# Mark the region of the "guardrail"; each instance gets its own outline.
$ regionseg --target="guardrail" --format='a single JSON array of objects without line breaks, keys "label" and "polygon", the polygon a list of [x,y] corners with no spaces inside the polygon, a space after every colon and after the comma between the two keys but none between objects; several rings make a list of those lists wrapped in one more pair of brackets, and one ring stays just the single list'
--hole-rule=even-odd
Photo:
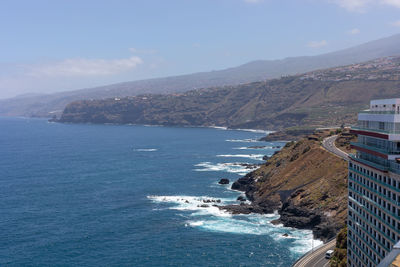
[{"label": "guardrail", "polygon": [[360,158],[353,154],[349,154],[349,157],[354,160],[359,162],[363,163],[363,164],[385,172],[386,171],[388,171],[388,166],[386,166],[376,163]]},{"label": "guardrail", "polygon": [[389,130],[377,129],[368,128],[359,126],[355,126],[351,127],[352,130],[356,130],[372,132],[387,134],[400,134],[400,131]]},{"label": "guardrail", "polygon": [[292,267],[294,266],[300,261],[304,258],[308,256],[309,255],[310,255],[320,248],[321,248],[330,242],[334,240],[336,240],[336,236],[332,238],[327,241],[327,242],[317,246],[303,255],[292,264]]},{"label": "guardrail", "polygon": [[400,114],[400,112],[394,111],[379,111],[363,110],[365,111],[361,111],[358,113],[374,114]]}]

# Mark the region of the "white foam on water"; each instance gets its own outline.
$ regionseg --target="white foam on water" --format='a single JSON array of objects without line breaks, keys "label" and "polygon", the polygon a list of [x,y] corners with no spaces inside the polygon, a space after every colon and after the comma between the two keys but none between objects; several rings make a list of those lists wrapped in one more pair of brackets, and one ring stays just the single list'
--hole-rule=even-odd
[{"label": "white foam on water", "polygon": [[262,161],[264,156],[266,156],[263,154],[227,154],[223,155],[217,155],[217,157],[221,157],[236,158],[248,158],[256,160],[260,160]]},{"label": "white foam on water", "polygon": [[222,130],[228,130],[228,128],[223,126],[210,126],[209,128],[217,129]]},{"label": "white foam on water", "polygon": [[234,173],[242,176],[247,174],[247,173],[257,169],[260,167],[248,167],[241,165],[244,163],[219,163],[204,162],[194,165],[197,167],[202,167],[200,168],[193,169],[196,171],[219,171],[223,172]]},{"label": "white foam on water", "polygon": [[143,148],[141,149],[134,149],[134,151],[143,152],[151,152],[159,150],[155,148]]},{"label": "white foam on water", "polygon": [[232,149],[239,150],[262,150],[273,149],[273,147],[271,146],[262,146],[258,147],[236,147]]},{"label": "white foam on water", "polygon": [[236,130],[249,132],[258,133],[269,134],[275,132],[273,131],[260,130],[256,129],[234,129]]},{"label": "white foam on water", "polygon": [[299,230],[295,229],[297,230],[293,230],[293,235],[295,239],[293,242],[293,247],[292,245],[289,249],[294,253],[299,254],[304,254],[311,250],[312,249],[324,243],[320,240],[316,239],[313,238],[312,230]]},{"label": "white foam on water", "polygon": [[[150,196],[146,197],[154,202],[161,203],[171,203],[176,205],[170,207],[170,209],[181,210],[190,210],[195,211],[207,209],[214,210],[220,210],[216,207],[212,206],[217,204],[219,205],[223,205],[235,203],[235,198],[217,198],[206,196]],[[201,205],[208,205],[207,206],[201,207]],[[210,212],[216,214],[216,211]],[[220,211],[223,213],[225,211]]]},{"label": "white foam on water", "polygon": [[[156,203],[163,203],[174,204],[168,208],[171,209],[191,212],[189,216],[184,216],[183,226],[197,228],[207,231],[214,232],[237,234],[260,235],[267,235],[271,237],[277,242],[289,242],[289,248],[291,252],[298,255],[303,254],[323,243],[319,240],[313,240],[312,231],[295,229],[272,224],[271,221],[280,218],[278,213],[259,215],[261,214],[239,215],[233,215],[212,205],[223,205],[237,203],[234,198],[216,198],[208,196],[148,196],[147,198]],[[209,203],[206,201],[215,201]],[[218,199],[220,202],[216,202]]]},{"label": "white foam on water", "polygon": [[228,139],[224,141],[231,142],[237,142],[246,143],[259,142],[258,140],[254,139]]},{"label": "white foam on water", "polygon": [[202,226],[204,223],[204,221],[188,221],[188,224],[191,226]]}]

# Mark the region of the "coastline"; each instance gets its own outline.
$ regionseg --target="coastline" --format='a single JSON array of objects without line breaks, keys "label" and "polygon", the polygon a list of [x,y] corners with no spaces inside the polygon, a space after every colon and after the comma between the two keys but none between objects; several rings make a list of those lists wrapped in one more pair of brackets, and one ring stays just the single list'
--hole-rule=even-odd
[{"label": "coastline", "polygon": [[[287,143],[283,149],[276,153],[257,169],[238,179],[232,184],[231,188],[244,193],[251,204],[230,205],[219,207],[235,214],[248,214],[252,213],[269,214],[277,210],[281,217],[272,223],[274,223],[299,229],[309,229],[313,231],[315,238],[326,241],[334,237],[344,223],[345,211],[340,205],[334,205],[335,201],[342,204],[347,176],[345,163],[320,148],[318,140],[328,134],[324,132],[319,135],[310,136],[297,142]],[[300,175],[291,169],[308,170],[311,174],[301,182],[296,181],[303,175],[307,175],[304,171],[300,171]],[[341,184],[339,190],[330,190],[330,184],[333,180]],[[328,167],[322,167],[327,173],[320,172],[319,160]],[[324,183],[324,187],[320,190],[322,194],[316,189]],[[328,166],[337,166],[336,169]]]}]

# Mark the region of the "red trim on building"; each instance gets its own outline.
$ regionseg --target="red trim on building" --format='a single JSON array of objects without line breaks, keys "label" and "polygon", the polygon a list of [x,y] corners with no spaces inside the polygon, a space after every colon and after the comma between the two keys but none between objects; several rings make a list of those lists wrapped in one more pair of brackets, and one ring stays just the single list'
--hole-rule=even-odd
[{"label": "red trim on building", "polygon": [[386,134],[384,134],[373,132],[357,130],[352,130],[351,128],[350,133],[354,134],[358,134],[368,136],[384,139],[388,140],[389,138],[390,137]]},{"label": "red trim on building", "polygon": [[385,154],[371,150],[357,146],[358,145],[351,145],[351,147],[357,149],[355,150],[361,151],[366,153],[371,154],[375,156],[382,157],[380,158],[388,159],[388,155],[386,154]]},{"label": "red trim on building", "polygon": [[388,173],[387,172],[389,171],[385,171],[381,170],[369,165],[362,162],[356,160],[352,158],[350,158],[351,160],[363,165],[376,170],[380,172]]}]

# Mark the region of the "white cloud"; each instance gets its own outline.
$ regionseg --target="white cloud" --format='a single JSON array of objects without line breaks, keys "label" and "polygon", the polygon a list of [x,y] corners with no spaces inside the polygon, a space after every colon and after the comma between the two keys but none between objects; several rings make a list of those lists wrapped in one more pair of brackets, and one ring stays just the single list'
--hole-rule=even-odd
[{"label": "white cloud", "polygon": [[387,5],[388,5],[400,8],[400,0],[383,0],[382,2]]},{"label": "white cloud", "polygon": [[351,12],[365,12],[368,7],[375,5],[381,5],[395,7],[400,8],[400,0],[327,0],[330,2],[336,4],[341,7]]},{"label": "white cloud", "polygon": [[373,1],[371,0],[332,0],[330,1],[349,11],[358,12],[363,12],[365,11],[365,7]]},{"label": "white cloud", "polygon": [[391,25],[396,27],[400,27],[400,20],[394,22],[392,22]]},{"label": "white cloud", "polygon": [[360,32],[361,31],[357,28],[355,28],[350,30],[349,29],[348,34],[355,35],[359,34]]},{"label": "white cloud", "polygon": [[128,49],[130,50],[129,51],[133,53],[137,53],[138,51],[136,48],[132,47]]},{"label": "white cloud", "polygon": [[86,59],[82,58],[72,59],[66,59],[62,61],[42,64],[34,65],[29,67],[28,75],[37,77],[41,77],[46,76],[46,77],[75,76],[97,76],[110,75],[120,73],[134,68],[143,63],[142,59],[136,56],[133,56],[128,58],[108,60],[104,59]]},{"label": "white cloud", "polygon": [[308,47],[318,49],[316,48],[321,48],[327,45],[328,44],[326,40],[323,40],[319,41],[312,41],[307,44]]}]

